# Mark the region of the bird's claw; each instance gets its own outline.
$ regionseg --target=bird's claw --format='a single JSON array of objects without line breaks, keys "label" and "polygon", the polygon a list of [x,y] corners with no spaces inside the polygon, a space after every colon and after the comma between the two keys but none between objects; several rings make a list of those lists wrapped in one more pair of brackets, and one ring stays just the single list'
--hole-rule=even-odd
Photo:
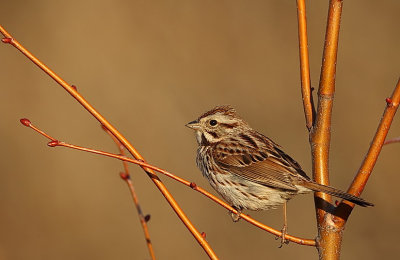
[{"label": "bird's claw", "polygon": [[286,239],[287,230],[287,226],[286,225],[282,228],[281,232],[281,236],[278,236],[274,239],[278,240],[277,239],[281,238],[281,242],[279,248],[283,248],[282,247],[285,243],[286,245],[289,244],[289,240]]},{"label": "bird's claw", "polygon": [[240,219],[241,209],[238,209],[235,207],[232,208],[236,209],[237,213],[232,212],[234,211],[229,211],[230,214],[233,221],[234,222],[238,222]]}]

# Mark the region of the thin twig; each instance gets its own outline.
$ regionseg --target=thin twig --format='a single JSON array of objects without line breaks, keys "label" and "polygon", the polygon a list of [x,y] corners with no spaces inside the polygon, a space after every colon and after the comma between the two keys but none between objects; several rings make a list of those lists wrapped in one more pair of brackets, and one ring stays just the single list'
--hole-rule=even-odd
[{"label": "thin twig", "polygon": [[[132,181],[130,176],[128,163],[126,161],[122,161],[124,169],[124,173],[121,173],[121,177],[127,184],[137,211],[139,218],[144,234],[149,253],[152,259],[154,260],[156,259],[152,243],[151,241],[147,223],[150,219],[150,215],[144,215],[142,210]],[[103,128],[105,131],[112,139],[117,146],[120,152],[120,155],[125,157],[126,155],[124,150],[124,146],[116,139],[108,129],[104,128]]]},{"label": "thin twig", "polygon": [[[33,125],[28,119],[21,119],[21,122],[26,126],[36,131],[52,141],[47,144],[51,147],[55,147],[60,146],[74,149],[101,155],[136,164],[142,167],[145,167],[161,173],[166,176],[185,185],[202,194],[237,215],[237,210],[222,200],[216,197],[202,188],[198,186],[193,182],[188,181],[169,172],[147,163],[143,161],[129,158],[122,155],[118,155],[106,152],[74,145],[59,141],[51,137],[47,134]],[[263,224],[255,220],[249,216],[245,214],[241,213],[239,216],[248,222],[262,229],[279,237],[283,234],[281,232]],[[293,236],[285,234],[285,239],[289,240],[293,242],[301,245],[314,246],[316,245],[315,240],[311,239],[306,239]]]},{"label": "thin twig", "polygon": [[[20,51],[36,65],[46,73],[68,92],[72,96],[107,129],[114,135],[129,152],[135,158],[139,160],[145,160],[141,155],[127,139],[112,125],[90,104],[77,92],[75,88],[70,85],[37,58],[25,48],[16,40],[0,25],[0,31],[5,37],[2,42],[10,44]],[[143,168],[143,169],[166,199],[177,215],[207,254],[212,259],[218,259],[214,251],[206,240],[191,222],[189,219],[180,207],[170,192],[157,176],[151,169]]]},{"label": "thin twig", "polygon": [[315,109],[313,104],[312,95],[310,75],[309,55],[308,48],[307,24],[305,0],[297,0],[297,7],[298,27],[299,47],[300,65],[301,85],[303,104],[306,123],[306,128],[310,131],[312,127],[315,113]]},{"label": "thin twig", "polygon": [[[400,100],[400,77],[390,99],[388,97],[386,100],[387,105],[384,112],[376,132],[367,154],[364,159],[358,172],[348,190],[348,193],[358,196],[362,193],[369,178],[371,174],[385,141],[387,135],[394,117],[399,106]],[[339,205],[336,211],[337,215],[338,222],[334,222],[339,226],[343,226],[351,212],[354,207],[354,204],[347,201],[346,202],[342,201]]]},{"label": "thin twig", "polygon": [[396,143],[400,142],[400,137],[395,137],[397,138],[388,139],[390,140],[385,140],[384,145],[395,143]]}]

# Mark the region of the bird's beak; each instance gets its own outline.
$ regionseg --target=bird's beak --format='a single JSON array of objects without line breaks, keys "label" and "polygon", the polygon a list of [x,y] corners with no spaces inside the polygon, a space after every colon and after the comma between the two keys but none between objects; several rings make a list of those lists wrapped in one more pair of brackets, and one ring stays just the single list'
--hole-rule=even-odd
[{"label": "bird's beak", "polygon": [[196,130],[200,128],[200,125],[198,121],[197,120],[193,120],[195,121],[192,121],[185,125],[185,126],[194,130]]}]

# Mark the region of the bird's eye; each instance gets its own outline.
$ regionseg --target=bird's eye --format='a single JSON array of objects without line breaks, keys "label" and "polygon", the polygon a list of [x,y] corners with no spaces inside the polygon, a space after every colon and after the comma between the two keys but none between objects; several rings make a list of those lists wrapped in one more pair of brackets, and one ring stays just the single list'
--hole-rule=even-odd
[{"label": "bird's eye", "polygon": [[210,120],[209,124],[212,126],[213,126],[217,125],[217,121],[215,120]]}]

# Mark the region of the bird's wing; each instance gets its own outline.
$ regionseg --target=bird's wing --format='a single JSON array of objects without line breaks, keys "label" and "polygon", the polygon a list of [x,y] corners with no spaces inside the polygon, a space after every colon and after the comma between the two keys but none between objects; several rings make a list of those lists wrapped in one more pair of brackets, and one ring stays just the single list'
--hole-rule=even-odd
[{"label": "bird's wing", "polygon": [[213,150],[213,157],[215,161],[220,168],[247,180],[267,186],[282,189],[295,191],[299,190],[294,185],[298,179],[305,179],[309,180],[309,178],[302,170],[299,164],[281,150],[280,150],[279,146],[263,135],[256,133],[259,135],[256,143],[251,144],[251,142],[244,146],[238,146],[233,150],[226,147],[232,147],[232,144],[222,142],[216,145]]}]

